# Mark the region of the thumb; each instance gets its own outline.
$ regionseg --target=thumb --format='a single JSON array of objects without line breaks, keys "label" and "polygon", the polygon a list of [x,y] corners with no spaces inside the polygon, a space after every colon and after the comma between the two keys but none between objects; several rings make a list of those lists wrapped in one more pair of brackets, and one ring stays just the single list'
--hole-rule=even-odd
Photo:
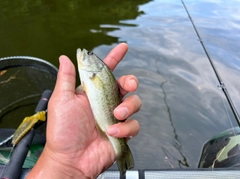
[{"label": "thumb", "polygon": [[57,77],[57,79],[54,91],[55,94],[64,93],[64,95],[67,95],[75,93],[75,92],[76,74],[74,65],[73,64],[70,59],[66,56],[63,55],[59,57],[59,59],[60,65]]}]

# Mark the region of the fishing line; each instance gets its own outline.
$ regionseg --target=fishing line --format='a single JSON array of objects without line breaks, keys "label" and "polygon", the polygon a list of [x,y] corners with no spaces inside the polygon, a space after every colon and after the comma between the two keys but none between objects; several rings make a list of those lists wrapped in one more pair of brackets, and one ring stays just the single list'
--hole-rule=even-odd
[{"label": "fishing line", "polygon": [[231,99],[226,87],[221,78],[219,74],[216,69],[214,64],[210,57],[210,56],[204,44],[196,27],[188,10],[183,0],[181,0],[182,3],[187,13],[190,20],[195,31],[202,46],[212,67],[213,70],[219,82],[219,83],[218,87],[221,88],[226,98],[231,109],[236,120],[238,124],[239,127],[240,125],[240,120],[239,115]]},{"label": "fishing line", "polygon": [[[227,111],[228,111],[227,105],[225,100],[224,99],[223,95],[221,99],[222,99],[226,112]],[[230,116],[228,112],[226,113],[229,119],[231,126],[232,128],[233,126],[233,124],[231,118],[230,120]],[[232,129],[234,134],[236,135],[236,133],[233,127]],[[239,150],[240,148],[240,146],[238,145]]]},{"label": "fishing line", "polygon": [[[228,108],[226,100],[225,101],[224,96],[221,97],[221,98],[224,105],[226,111],[227,111],[226,115],[227,114],[230,124],[232,128],[231,129],[235,137],[236,135],[237,137],[237,134],[233,126],[233,125],[232,121],[228,112]],[[240,145],[236,145],[238,146],[238,150],[240,151]],[[220,158],[221,153],[222,155],[223,150],[222,151],[219,155]],[[240,142],[238,139],[238,144]],[[224,148],[223,148],[224,150],[226,146],[224,146]],[[215,164],[215,160],[216,160],[215,158],[214,162]]]},{"label": "fishing line", "polygon": [[[181,169],[181,165],[182,165],[186,167],[190,167],[189,166],[187,159],[184,155],[182,151],[181,150],[182,145],[179,139],[178,140],[178,135],[172,118],[170,106],[168,104],[167,99],[167,95],[164,89],[164,86],[167,82],[168,84],[168,79],[162,74],[160,72],[158,66],[158,62],[159,62],[158,60],[156,61],[155,62],[157,69],[157,73],[162,76],[162,77],[164,80],[165,81],[161,82],[160,87],[162,90],[164,96],[163,100],[165,105],[167,108],[168,115],[171,126],[173,130],[174,137],[176,142],[177,143],[175,147],[182,157],[182,161],[181,159],[178,159],[178,164]],[[169,162],[170,166],[172,165]]]},{"label": "fishing line", "polygon": [[[1,172],[0,177],[2,179],[2,177],[6,169],[7,165],[8,164],[4,164],[3,168]],[[14,148],[14,146],[13,146],[10,151],[6,159],[8,159],[10,162],[10,156],[12,155]]]},{"label": "fishing line", "polygon": [[0,146],[4,145],[5,144],[10,141],[13,137],[13,133],[12,135],[8,137],[2,141],[0,142]]}]

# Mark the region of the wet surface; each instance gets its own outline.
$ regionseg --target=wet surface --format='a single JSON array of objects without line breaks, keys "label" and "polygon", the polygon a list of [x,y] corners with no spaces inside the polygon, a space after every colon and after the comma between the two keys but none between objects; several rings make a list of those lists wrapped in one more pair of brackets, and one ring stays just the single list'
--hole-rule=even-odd
[{"label": "wet surface", "polygon": [[[68,55],[76,65],[75,51],[78,47],[93,50],[99,57],[104,58],[111,49],[119,42],[127,42],[130,50],[114,72],[117,77],[127,74],[133,74],[138,77],[140,84],[136,94],[140,96],[143,102],[142,110],[133,116],[141,123],[141,129],[140,134],[129,142],[135,159],[135,169],[184,168],[188,167],[193,168],[197,167],[203,144],[214,135],[237,125],[236,121],[222,91],[218,86],[219,82],[213,70],[181,1],[141,1],[112,3],[112,1],[90,1],[86,2],[80,1],[37,1],[35,5],[29,1],[5,2],[0,2],[0,56],[29,55],[44,58],[58,67],[58,56],[62,54]],[[240,65],[239,43],[240,19],[239,13],[240,1],[198,1],[184,0],[185,4],[216,68],[227,88],[237,110],[240,109],[239,91],[240,85],[238,78]],[[4,71],[0,71],[0,85],[7,79],[3,79]],[[9,99],[0,93],[2,99]],[[1,127],[5,126],[0,122]]]}]

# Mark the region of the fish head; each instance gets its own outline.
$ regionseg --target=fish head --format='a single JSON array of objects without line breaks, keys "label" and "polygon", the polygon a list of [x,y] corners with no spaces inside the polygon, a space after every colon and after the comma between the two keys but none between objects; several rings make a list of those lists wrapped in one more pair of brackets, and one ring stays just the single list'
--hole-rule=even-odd
[{"label": "fish head", "polygon": [[86,93],[87,93],[88,90],[87,89],[85,86],[86,83],[90,84],[97,88],[102,89],[101,80],[99,76],[101,76],[102,72],[106,71],[104,69],[106,65],[105,65],[103,61],[92,52],[88,52],[87,50],[83,49],[84,50],[78,49],[77,50],[77,56],[78,68],[81,84],[81,85]]},{"label": "fish head", "polygon": [[77,54],[78,70],[80,71],[84,71],[88,73],[92,73],[97,74],[95,73],[101,72],[104,67],[104,62],[92,52],[88,52],[86,49],[80,50],[82,49],[77,49]]}]

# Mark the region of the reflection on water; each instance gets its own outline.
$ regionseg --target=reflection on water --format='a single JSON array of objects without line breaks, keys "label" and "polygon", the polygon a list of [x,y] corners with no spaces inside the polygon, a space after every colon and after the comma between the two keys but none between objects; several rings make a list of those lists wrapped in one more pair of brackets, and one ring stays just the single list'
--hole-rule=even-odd
[{"label": "reflection on water", "polygon": [[[168,80],[169,79],[165,78],[165,82],[164,80],[160,85],[160,89],[161,87],[164,96],[163,100],[165,104],[165,105],[167,108],[168,116],[170,121],[171,127],[172,125],[175,140],[176,140],[174,145],[176,149],[177,149],[179,153],[182,157],[182,161],[181,159],[178,160],[178,164],[181,169],[182,166],[189,167],[189,165],[188,165],[186,157],[184,155],[181,150],[182,145],[179,140],[178,137],[178,135],[172,119],[171,113],[171,109],[169,105],[167,103],[167,94],[164,90],[164,84],[168,82]],[[167,157],[165,157],[165,162],[168,162]],[[157,73],[161,75],[160,71],[158,69]],[[173,168],[175,167],[169,163],[169,165]]]},{"label": "reflection on water", "polygon": [[[102,58],[119,42],[126,41],[129,45],[129,51],[124,59],[119,65],[114,72],[117,77],[128,74],[133,74],[137,76],[140,83],[139,88],[135,93],[141,97],[143,104],[141,111],[132,116],[140,121],[141,129],[140,134],[129,142],[135,158],[135,169],[148,169],[197,167],[199,158],[203,144],[212,136],[236,125],[235,119],[221,90],[217,87],[218,81],[203,50],[181,1],[176,0],[168,1],[121,1],[117,3],[109,0],[97,1],[64,1],[45,0],[33,2],[27,1],[7,2],[9,1],[0,2],[0,36],[1,40],[0,47],[0,56],[19,55],[30,55],[40,57],[48,60],[53,64],[58,65],[57,59],[59,55],[66,54],[75,62],[75,51],[79,46],[92,50]],[[239,76],[239,53],[237,49],[239,40],[235,33],[240,31],[239,18],[236,11],[240,4],[237,0],[233,3],[222,1],[210,2],[202,0],[198,2],[187,0],[185,2],[190,11],[209,52],[231,94],[238,109],[240,108],[238,76]],[[226,25],[220,21],[221,17],[227,19]]]},{"label": "reflection on water", "polygon": [[[192,15],[194,20],[198,22],[197,26],[205,45],[210,53],[210,56],[213,60],[224,83],[227,87],[231,97],[235,105],[238,110],[240,109],[240,100],[239,102],[240,95],[239,91],[240,85],[237,81],[239,81],[240,71],[240,54],[239,50],[240,46],[239,40],[240,26],[239,5],[239,1],[234,0],[225,2],[224,1],[212,2],[205,1],[199,2],[189,2],[188,5],[189,10],[194,12]],[[205,10],[205,15],[201,14]],[[204,16],[209,16],[212,18],[207,18]],[[207,11],[204,9],[208,9]]]},{"label": "reflection on water", "polygon": [[109,45],[118,42],[118,38],[107,35],[106,33],[115,30],[115,27],[104,27],[105,24],[127,26],[119,20],[130,19],[134,19],[144,12],[139,11],[137,5],[148,2],[147,0],[130,1],[115,1],[105,0],[100,2],[96,0],[86,1],[82,0],[78,1],[74,0],[66,1],[62,0],[58,1],[52,0],[39,0],[34,2],[22,0],[12,2],[4,1],[0,2],[0,25],[2,28],[0,29],[1,45],[0,43],[1,54],[0,56],[21,55],[25,55],[36,56],[50,61],[56,65],[58,64],[57,59],[63,53],[75,59],[75,50],[80,47],[81,48],[91,49],[104,43]]}]

